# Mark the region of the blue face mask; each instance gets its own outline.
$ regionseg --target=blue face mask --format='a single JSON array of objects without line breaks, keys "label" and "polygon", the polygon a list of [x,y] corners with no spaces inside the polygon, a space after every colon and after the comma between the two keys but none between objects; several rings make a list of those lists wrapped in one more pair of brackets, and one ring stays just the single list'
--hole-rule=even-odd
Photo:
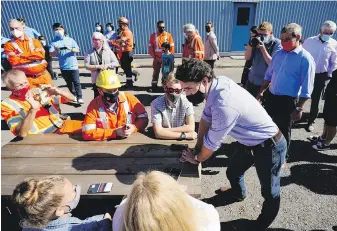
[{"label": "blue face mask", "polygon": [[322,41],[326,42],[327,41],[329,40],[331,36],[326,34],[323,34],[321,37]]},{"label": "blue face mask", "polygon": [[107,27],[106,29],[109,33],[110,31],[111,33],[112,29],[111,27]]},{"label": "blue face mask", "polygon": [[58,37],[62,38],[64,35],[64,31],[62,30],[59,30],[55,31],[55,36]]}]

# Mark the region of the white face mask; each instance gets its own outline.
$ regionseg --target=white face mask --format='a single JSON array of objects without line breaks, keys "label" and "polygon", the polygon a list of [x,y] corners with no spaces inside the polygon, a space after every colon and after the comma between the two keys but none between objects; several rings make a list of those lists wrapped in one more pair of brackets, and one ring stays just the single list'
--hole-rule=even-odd
[{"label": "white face mask", "polygon": [[58,37],[63,37],[64,35],[64,30],[58,30],[56,31],[55,32],[55,36]]},{"label": "white face mask", "polygon": [[12,35],[17,38],[21,37],[23,35],[23,31],[22,31],[15,29],[12,31],[11,30]]},{"label": "white face mask", "polygon": [[101,27],[96,27],[96,31],[99,32],[101,31]]}]

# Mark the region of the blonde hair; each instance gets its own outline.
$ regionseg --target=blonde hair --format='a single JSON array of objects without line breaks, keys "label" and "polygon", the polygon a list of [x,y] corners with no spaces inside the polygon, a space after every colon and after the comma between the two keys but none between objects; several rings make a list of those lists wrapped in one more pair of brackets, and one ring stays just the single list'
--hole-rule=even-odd
[{"label": "blonde hair", "polygon": [[271,32],[272,32],[273,28],[272,24],[269,22],[265,21],[263,22],[259,25],[258,30],[266,31]]},{"label": "blonde hair", "polygon": [[172,84],[179,83],[179,82],[175,77],[174,73],[173,72],[169,73],[169,74],[167,78],[162,80],[162,85],[164,86],[168,84]]},{"label": "blonde hair", "polygon": [[124,223],[122,231],[193,231],[197,230],[198,224],[198,220],[188,196],[177,182],[173,178],[166,174],[158,171],[153,171],[151,172],[138,174],[137,178],[133,185],[126,204],[123,221]]},{"label": "blonde hair", "polygon": [[20,226],[28,228],[45,228],[48,224],[54,217],[56,209],[61,206],[61,203],[65,195],[62,193],[64,188],[65,178],[62,176],[48,176],[38,179],[27,179],[17,185],[13,193],[12,197],[13,203],[17,206],[20,217]]},{"label": "blonde hair", "polygon": [[20,70],[13,69],[7,72],[3,75],[3,81],[5,84],[7,88],[11,88],[12,86],[12,78],[17,76],[22,75],[26,76],[24,72]]}]

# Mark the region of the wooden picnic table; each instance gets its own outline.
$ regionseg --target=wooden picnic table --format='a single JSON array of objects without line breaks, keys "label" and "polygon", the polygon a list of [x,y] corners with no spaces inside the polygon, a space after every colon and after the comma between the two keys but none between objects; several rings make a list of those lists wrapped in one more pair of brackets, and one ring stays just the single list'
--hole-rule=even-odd
[{"label": "wooden picnic table", "polygon": [[[126,195],[129,191],[137,173],[141,171],[156,170],[183,169],[177,181],[181,184],[187,186],[187,192],[194,197],[200,197],[201,193],[200,174],[200,166],[178,162],[182,151],[174,151],[170,150],[170,144],[188,144],[189,147],[194,147],[195,141],[158,140],[150,137],[146,134],[137,133],[126,139],[105,141],[83,141],[80,136],[51,134],[45,135],[30,135],[23,139],[16,138],[9,143],[2,147],[1,178],[1,191],[3,196],[11,195],[16,185],[28,177],[39,177],[49,175],[62,175],[66,177],[74,184],[79,184],[83,187],[81,194],[89,197]],[[110,193],[98,194],[87,194],[87,190],[91,184],[102,183],[106,183],[111,182],[114,184]]]}]

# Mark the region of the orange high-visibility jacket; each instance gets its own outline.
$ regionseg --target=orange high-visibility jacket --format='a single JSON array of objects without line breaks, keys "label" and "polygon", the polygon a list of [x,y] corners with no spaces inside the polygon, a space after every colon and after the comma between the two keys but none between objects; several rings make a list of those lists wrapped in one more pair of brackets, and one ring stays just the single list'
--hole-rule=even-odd
[{"label": "orange high-visibility jacket", "polygon": [[[126,92],[121,92],[120,90],[118,98],[118,107],[116,113],[106,107],[106,105],[104,104],[102,96],[97,97],[91,101],[87,109],[87,112],[84,119],[82,129],[82,135],[84,140],[106,140],[110,138],[116,138],[116,129],[125,125],[126,125],[129,113],[131,113],[131,120],[129,123],[135,124],[135,120],[143,118],[148,118],[145,108],[136,97]],[[136,133],[138,130],[137,125],[136,127]]]},{"label": "orange high-visibility jacket", "polygon": [[170,51],[173,55],[174,53],[174,42],[171,34],[165,31],[164,32],[159,34],[158,32],[154,33],[151,34],[148,45],[149,53],[153,58],[159,61],[161,61],[162,49],[162,45],[165,41],[166,42],[170,44]]},{"label": "orange high-visibility jacket", "polygon": [[133,50],[134,43],[133,34],[127,27],[125,30],[120,33],[120,36],[121,38],[115,41],[110,42],[116,47],[116,51],[118,54],[120,50],[123,52],[128,52]]},{"label": "orange high-visibility jacket", "polygon": [[205,59],[204,58],[204,45],[201,37],[196,33],[192,35],[192,37],[186,40],[183,47],[183,52],[182,57],[185,58],[195,58],[201,60]]},{"label": "orange high-visibility jacket", "polygon": [[[36,39],[29,38],[25,35],[23,40],[13,38],[4,45],[4,51],[8,58],[7,58],[13,69],[17,69],[22,70],[25,74],[29,75],[33,75],[38,74],[44,71],[48,64],[45,59],[45,52],[43,48],[41,43]],[[11,55],[12,51],[16,55]]]}]

